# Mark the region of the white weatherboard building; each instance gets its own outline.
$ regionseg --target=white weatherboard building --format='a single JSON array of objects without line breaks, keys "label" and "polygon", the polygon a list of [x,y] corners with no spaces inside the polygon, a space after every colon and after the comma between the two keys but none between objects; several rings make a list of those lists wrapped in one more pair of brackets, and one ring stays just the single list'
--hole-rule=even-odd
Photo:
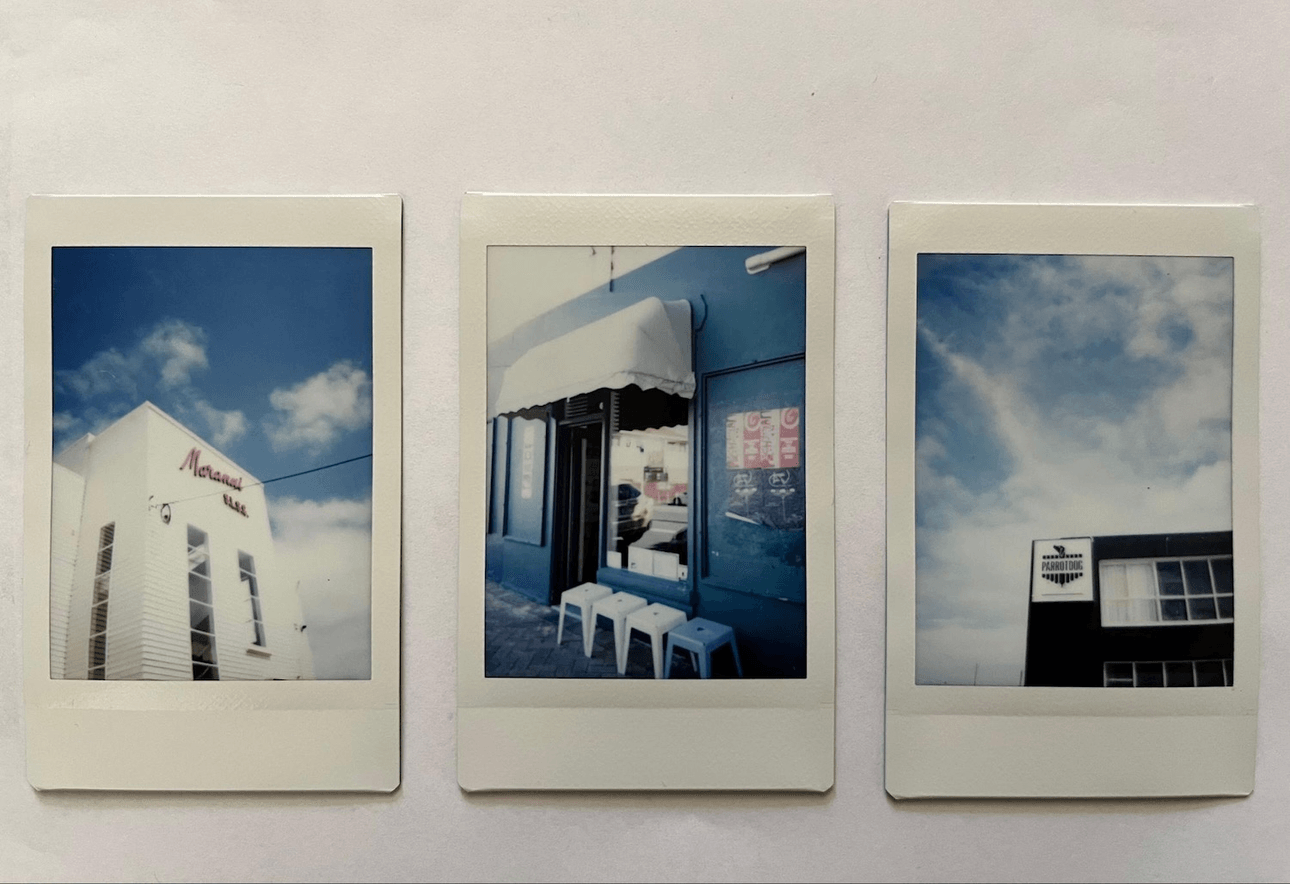
[{"label": "white weatherboard building", "polygon": [[51,525],[51,677],[78,679],[222,680],[310,679],[314,672],[294,577],[278,570],[264,492],[258,481],[171,417],[147,401],[97,435],[87,434],[54,457]]}]

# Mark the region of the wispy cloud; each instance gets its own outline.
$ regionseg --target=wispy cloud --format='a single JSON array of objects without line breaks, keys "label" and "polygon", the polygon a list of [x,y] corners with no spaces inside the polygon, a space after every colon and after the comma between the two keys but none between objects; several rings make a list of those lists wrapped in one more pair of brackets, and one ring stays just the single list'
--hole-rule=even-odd
[{"label": "wispy cloud", "polygon": [[221,411],[204,400],[198,400],[193,404],[193,408],[206,424],[209,430],[211,443],[219,448],[223,448],[235,442],[244,436],[248,428],[248,423],[242,411],[238,410]]},{"label": "wispy cloud", "polygon": [[76,369],[56,371],[55,382],[60,388],[85,400],[103,396],[122,395],[137,399],[140,388],[155,383],[170,388],[188,384],[194,371],[207,367],[205,332],[198,327],[177,319],[167,319],[159,322],[145,333],[137,344],[123,352],[115,348],[99,351]]},{"label": "wispy cloud", "polygon": [[275,451],[303,449],[316,454],[326,449],[344,432],[356,430],[370,425],[372,417],[372,386],[370,376],[351,361],[339,361],[328,369],[288,389],[274,389],[268,398],[275,411],[265,422],[265,429]]},{"label": "wispy cloud", "polygon": [[917,479],[917,568],[918,668],[920,681],[964,681],[979,672],[1013,685],[1023,662],[1030,540],[1048,537],[1231,529],[1230,448],[1232,281],[1229,262],[1217,259],[1077,258],[940,256],[920,265]]},{"label": "wispy cloud", "polygon": [[276,546],[276,557],[281,571],[297,581],[314,663],[316,679],[369,678],[371,669],[371,589],[370,578],[371,546],[371,500],[336,499],[316,501],[286,497],[270,499],[268,505]]}]

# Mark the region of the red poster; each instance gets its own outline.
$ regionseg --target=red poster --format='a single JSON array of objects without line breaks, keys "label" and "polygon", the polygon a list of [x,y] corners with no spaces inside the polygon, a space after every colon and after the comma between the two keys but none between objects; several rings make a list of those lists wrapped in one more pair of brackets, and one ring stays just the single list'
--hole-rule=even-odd
[{"label": "red poster", "polygon": [[782,468],[794,468],[800,466],[800,412],[798,408],[788,407],[779,410],[778,443],[778,466]]}]

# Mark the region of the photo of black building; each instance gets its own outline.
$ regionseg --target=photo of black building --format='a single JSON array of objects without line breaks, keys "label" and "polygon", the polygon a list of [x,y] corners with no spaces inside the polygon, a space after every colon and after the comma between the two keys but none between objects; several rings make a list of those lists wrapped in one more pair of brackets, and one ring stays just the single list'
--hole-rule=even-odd
[{"label": "photo of black building", "polygon": [[1232,531],[1037,540],[1033,543],[1031,592],[1027,622],[1025,686],[1187,687],[1231,686],[1234,682],[1234,611]]}]

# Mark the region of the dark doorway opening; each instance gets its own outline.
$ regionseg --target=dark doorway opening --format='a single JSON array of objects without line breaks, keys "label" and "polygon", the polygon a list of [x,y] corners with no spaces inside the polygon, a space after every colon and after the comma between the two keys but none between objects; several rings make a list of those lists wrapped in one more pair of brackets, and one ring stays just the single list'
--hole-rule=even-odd
[{"label": "dark doorway opening", "polygon": [[601,499],[603,484],[603,421],[561,426],[558,437],[559,464],[560,468],[556,523],[559,534],[555,547],[557,559],[550,603],[557,604],[563,590],[596,580],[601,546]]}]

